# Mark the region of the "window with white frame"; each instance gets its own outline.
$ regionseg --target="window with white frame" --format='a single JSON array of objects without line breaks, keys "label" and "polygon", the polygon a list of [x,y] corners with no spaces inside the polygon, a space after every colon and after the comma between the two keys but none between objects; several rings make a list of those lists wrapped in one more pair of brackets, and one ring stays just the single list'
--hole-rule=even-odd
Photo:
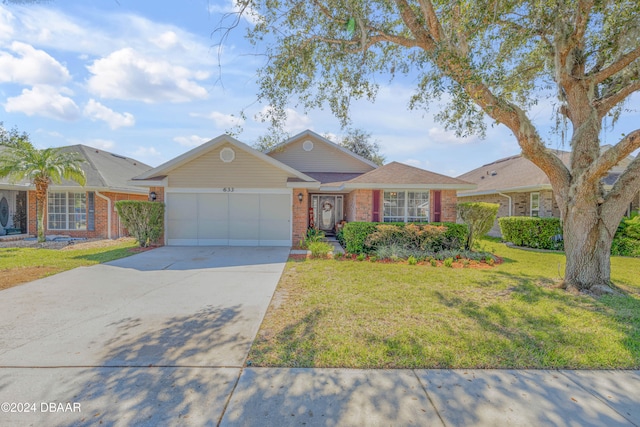
[{"label": "window with white frame", "polygon": [[429,222],[429,192],[421,191],[409,191],[399,190],[397,191],[384,191],[384,209],[383,222]]},{"label": "window with white frame", "polygon": [[535,217],[539,217],[540,201],[540,194],[538,193],[531,193],[530,198],[530,216]]},{"label": "window with white frame", "polygon": [[49,230],[87,230],[87,222],[86,193],[62,192],[54,192],[48,194],[48,204],[47,208],[48,218],[47,225]]}]

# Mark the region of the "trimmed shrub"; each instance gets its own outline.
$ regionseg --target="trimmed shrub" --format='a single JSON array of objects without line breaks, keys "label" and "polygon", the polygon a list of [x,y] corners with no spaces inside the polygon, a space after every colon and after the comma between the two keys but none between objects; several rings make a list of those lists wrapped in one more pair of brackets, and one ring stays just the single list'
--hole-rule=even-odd
[{"label": "trimmed shrub", "polygon": [[[374,253],[379,246],[399,245],[403,247],[425,251],[435,251],[453,249],[463,249],[467,235],[467,228],[464,224],[446,223],[382,223],[360,222],[351,222],[346,224],[338,237],[340,242],[348,253]],[[372,234],[380,232],[377,237],[369,238]]]},{"label": "trimmed shrub", "polygon": [[640,217],[636,214],[630,218],[626,218],[622,220],[613,239],[611,251],[611,255],[628,256],[632,256],[636,257],[640,256]]},{"label": "trimmed shrub", "polygon": [[320,242],[326,237],[324,231],[317,229],[313,228],[309,228],[306,235],[300,242],[300,247],[304,249],[308,249],[311,243]]},{"label": "trimmed shrub", "polygon": [[342,235],[343,242],[341,242],[346,251],[345,252],[358,254],[362,253],[371,252],[370,248],[365,248],[365,241],[368,235],[374,232],[377,223],[363,222],[347,222],[343,228]]},{"label": "trimmed shrub", "polygon": [[124,227],[128,230],[129,234],[135,238],[142,247],[146,247],[155,242],[162,236],[164,227],[164,214],[165,204],[157,202],[124,200],[115,202],[115,207]]},{"label": "trimmed shrub", "polygon": [[490,230],[494,223],[500,204],[477,202],[458,203],[457,210],[458,214],[462,220],[468,227],[467,239],[465,245],[465,249],[471,249],[476,241]]},{"label": "trimmed shrub", "polygon": [[508,241],[518,246],[523,246],[533,248],[555,250],[563,250],[562,231],[562,226],[559,218],[516,217],[504,217],[499,219],[499,223],[504,241]]}]

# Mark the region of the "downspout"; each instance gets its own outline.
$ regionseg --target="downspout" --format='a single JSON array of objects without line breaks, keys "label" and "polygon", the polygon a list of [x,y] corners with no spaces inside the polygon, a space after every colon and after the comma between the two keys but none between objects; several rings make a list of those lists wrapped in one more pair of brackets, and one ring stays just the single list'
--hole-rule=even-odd
[{"label": "downspout", "polygon": [[111,203],[111,199],[103,195],[97,191],[95,191],[95,195],[107,201],[108,224],[108,239],[112,239],[112,220]]},{"label": "downspout", "polygon": [[498,192],[497,194],[501,196],[506,197],[509,201],[509,215],[511,218],[512,214],[512,197],[502,193]]}]

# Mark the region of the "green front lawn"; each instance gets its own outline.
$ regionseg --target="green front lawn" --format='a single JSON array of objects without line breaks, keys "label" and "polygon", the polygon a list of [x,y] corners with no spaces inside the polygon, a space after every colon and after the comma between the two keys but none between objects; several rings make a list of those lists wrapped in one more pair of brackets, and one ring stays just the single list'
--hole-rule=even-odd
[{"label": "green front lawn", "polygon": [[511,249],[500,243],[484,241],[485,248],[502,257],[505,262],[490,269],[432,267],[426,265],[388,264],[352,261],[320,260],[293,261],[289,262],[248,359],[253,366],[388,368],[640,368],[640,259],[613,257],[612,262],[613,280],[626,295],[595,297],[570,294],[557,287],[564,269],[564,255],[556,253],[543,253]]},{"label": "green front lawn", "polygon": [[53,274],[78,267],[107,262],[134,254],[133,248],[138,247],[134,239],[121,239],[117,241],[105,241],[100,243],[84,244],[79,244],[75,247],[70,247],[63,250],[32,248],[0,248],[0,289],[4,289]]}]

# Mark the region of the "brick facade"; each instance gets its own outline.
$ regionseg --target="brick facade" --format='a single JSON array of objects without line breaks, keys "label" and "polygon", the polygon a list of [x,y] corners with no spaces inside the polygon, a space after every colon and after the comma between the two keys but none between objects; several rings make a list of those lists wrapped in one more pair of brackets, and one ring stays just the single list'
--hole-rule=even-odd
[{"label": "brick facade", "polygon": [[[47,205],[44,206],[44,222],[46,234],[52,234],[67,235],[72,237],[85,238],[108,238],[109,211],[109,203],[98,194],[107,197],[111,202],[111,238],[117,238],[127,235],[122,225],[115,209],[115,202],[122,200],[148,200],[147,194],[133,194],[113,192],[95,192],[94,203],[94,230],[49,230],[47,227]],[[28,233],[35,236],[37,232],[36,200],[35,191],[28,191]]]},{"label": "brick facade", "polygon": [[[309,213],[310,201],[308,189],[293,189],[292,206],[292,242],[294,246],[299,244],[299,243],[306,235],[309,224]],[[298,194],[302,194],[303,198],[302,202],[299,201]]]},{"label": "brick facade", "polygon": [[[531,192],[522,192],[520,193],[506,193],[511,197],[512,205],[511,216],[531,216]],[[539,217],[560,217],[560,212],[551,190],[542,190],[538,192],[539,194]],[[500,205],[497,216],[499,218],[509,216],[509,198],[495,194],[488,195],[465,197],[460,199],[461,202],[477,202],[496,203]],[[495,237],[501,236],[498,220],[496,218],[494,225],[488,234]]]}]

